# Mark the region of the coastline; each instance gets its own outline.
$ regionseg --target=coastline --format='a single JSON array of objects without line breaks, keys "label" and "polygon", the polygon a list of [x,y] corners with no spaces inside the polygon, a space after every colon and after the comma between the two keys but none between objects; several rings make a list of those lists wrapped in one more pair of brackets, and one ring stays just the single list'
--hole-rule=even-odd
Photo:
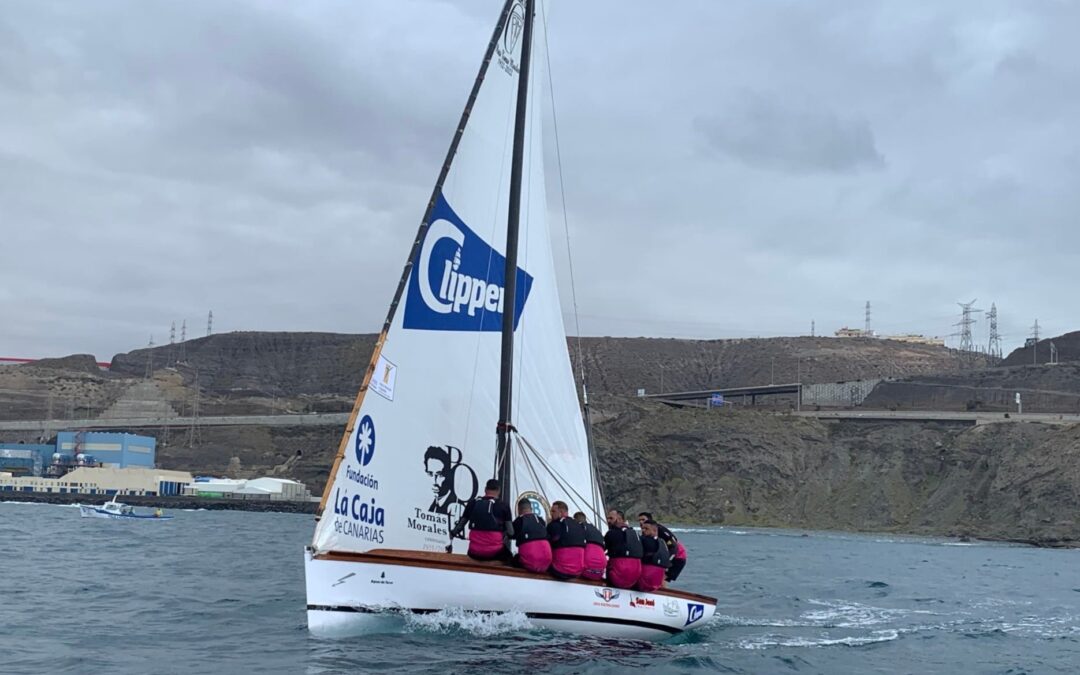
[{"label": "coastline", "polygon": [[[167,496],[123,495],[118,497],[121,502],[132,506],[171,509],[235,510],[239,511],[314,514],[318,506],[318,502],[313,502],[198,498],[194,497]],[[0,501],[65,505],[76,504],[99,504],[112,498],[104,495],[9,492],[0,492]]]}]

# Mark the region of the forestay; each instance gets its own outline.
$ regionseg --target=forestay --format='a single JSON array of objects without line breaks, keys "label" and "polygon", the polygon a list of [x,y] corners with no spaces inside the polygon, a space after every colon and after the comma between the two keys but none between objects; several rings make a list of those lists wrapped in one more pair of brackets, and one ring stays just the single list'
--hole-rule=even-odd
[{"label": "forestay", "polygon": [[[324,496],[324,504],[313,542],[317,551],[363,551],[375,548],[442,550],[449,541],[449,531],[467,501],[480,493],[485,480],[494,475],[507,212],[512,141],[524,6],[517,0],[506,5],[479,79],[476,96],[440,190],[438,186],[404,274],[403,285],[375,354]],[[557,498],[591,514],[601,512],[565,338],[547,221],[540,96],[546,39],[542,11],[535,21],[522,197],[515,341],[514,424],[518,431],[513,458],[513,486],[503,494],[510,502],[527,493],[543,506]]]}]

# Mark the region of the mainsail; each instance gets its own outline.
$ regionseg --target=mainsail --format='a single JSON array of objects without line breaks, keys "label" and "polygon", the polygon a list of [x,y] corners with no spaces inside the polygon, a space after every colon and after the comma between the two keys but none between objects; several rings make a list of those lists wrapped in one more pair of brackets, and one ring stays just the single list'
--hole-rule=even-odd
[{"label": "mainsail", "polygon": [[[449,532],[466,502],[480,493],[485,480],[494,475],[500,375],[500,331],[504,306],[506,233],[511,156],[525,5],[519,0],[507,0],[448,157],[422,223],[327,484],[313,546],[318,551],[363,551],[382,548],[442,551],[449,541]],[[547,219],[540,96],[546,28],[539,16],[534,27],[522,179],[515,321],[512,483],[503,495],[511,501],[525,494],[545,506],[558,498],[596,518],[602,512],[566,344]]]}]

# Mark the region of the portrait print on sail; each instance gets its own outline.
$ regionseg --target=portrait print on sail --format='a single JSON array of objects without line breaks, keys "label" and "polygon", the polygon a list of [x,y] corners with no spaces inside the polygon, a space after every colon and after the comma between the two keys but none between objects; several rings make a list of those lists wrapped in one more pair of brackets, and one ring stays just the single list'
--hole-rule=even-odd
[{"label": "portrait print on sail", "polygon": [[466,504],[477,496],[479,489],[479,482],[475,472],[471,467],[463,462],[463,453],[459,448],[448,446],[429,446],[424,456],[424,470],[432,481],[433,500],[428,508],[429,512],[447,515],[452,523],[459,518]]}]

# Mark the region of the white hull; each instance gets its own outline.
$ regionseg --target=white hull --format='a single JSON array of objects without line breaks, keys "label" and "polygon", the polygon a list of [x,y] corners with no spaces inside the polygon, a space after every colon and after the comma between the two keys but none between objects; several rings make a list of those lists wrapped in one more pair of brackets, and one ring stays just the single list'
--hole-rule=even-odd
[{"label": "white hull", "polygon": [[171,516],[160,516],[119,513],[92,506],[80,505],[80,513],[81,517],[85,517],[109,519],[121,519],[128,520],[132,519],[155,520],[168,520],[172,518]]},{"label": "white hull", "polygon": [[471,563],[465,556],[446,556],[432,566],[401,558],[381,558],[377,555],[357,556],[353,559],[313,557],[310,549],[305,552],[308,627],[313,633],[325,636],[345,636],[384,631],[395,625],[386,615],[396,613],[430,613],[453,608],[482,613],[522,612],[537,627],[572,633],[624,639],[660,639],[705,625],[716,611],[714,599],[671,591],[648,593],[617,589],[587,582],[566,582],[543,576]]}]

